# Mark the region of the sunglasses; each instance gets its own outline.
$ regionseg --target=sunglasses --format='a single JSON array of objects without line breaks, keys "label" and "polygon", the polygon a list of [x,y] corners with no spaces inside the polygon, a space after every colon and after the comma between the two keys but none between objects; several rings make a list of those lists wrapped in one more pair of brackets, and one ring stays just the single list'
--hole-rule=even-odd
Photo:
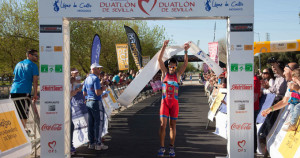
[{"label": "sunglasses", "polygon": [[263,74],[269,74],[269,72],[263,72]]},{"label": "sunglasses", "polygon": [[30,54],[33,56],[38,57],[38,55],[36,54]]},{"label": "sunglasses", "polygon": [[170,68],[176,69],[178,67],[174,66],[167,66]]}]

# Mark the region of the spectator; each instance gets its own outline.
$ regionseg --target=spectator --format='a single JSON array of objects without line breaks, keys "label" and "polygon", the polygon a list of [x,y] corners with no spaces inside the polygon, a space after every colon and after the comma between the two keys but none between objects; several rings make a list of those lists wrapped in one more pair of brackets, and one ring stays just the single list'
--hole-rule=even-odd
[{"label": "spectator", "polygon": [[[27,59],[26,59],[22,61],[17,64],[14,70],[14,79],[10,93],[11,98],[15,99],[25,97],[31,97],[32,83],[33,81],[33,103],[34,101],[35,103],[38,98],[37,93],[38,82],[38,78],[39,74],[38,67],[34,62],[38,62],[38,51],[33,49],[30,50],[26,52]],[[30,100],[23,99],[21,100],[17,100],[15,103],[16,108],[18,112],[20,118],[25,129],[28,117],[30,102]]]},{"label": "spectator", "polygon": [[271,93],[269,89],[274,90],[275,88],[275,79],[276,79],[273,72],[271,68],[267,68],[263,70],[262,75],[263,80],[262,84],[263,90],[263,94]]},{"label": "spectator", "polygon": [[297,127],[297,122],[299,117],[300,111],[300,75],[300,68],[293,70],[292,75],[292,79],[294,82],[289,84],[289,91],[291,92],[291,96],[288,102],[290,104],[291,108],[291,117],[290,122],[287,123],[288,126],[284,126],[286,127],[282,130],[289,131],[296,131]]},{"label": "spectator", "polygon": [[[283,98],[283,99],[276,104],[267,109],[263,111],[262,112],[262,116],[266,116],[271,112],[278,110],[286,106],[287,104],[288,106],[288,101],[291,96],[291,94],[288,89],[287,90],[284,97]],[[292,71],[298,68],[299,67],[297,63],[292,62],[292,63],[287,64],[284,69],[284,72],[282,74],[288,82],[291,82],[292,80]],[[278,67],[274,67],[277,69],[278,69]]]},{"label": "spectator", "polygon": [[103,92],[105,89],[101,87],[99,78],[97,77],[98,75],[99,77],[102,66],[96,63],[95,63],[91,65],[91,74],[85,79],[83,88],[83,92],[86,97],[87,95],[87,101],[86,105],[88,109],[88,129],[89,149],[101,150],[105,150],[108,149],[108,146],[104,145],[101,138],[101,134],[103,130],[104,124],[104,107],[102,103],[102,97]]},{"label": "spectator", "polygon": [[119,72],[118,75],[115,75],[112,80],[113,83],[118,84],[120,83],[120,79],[122,75],[122,72]]}]

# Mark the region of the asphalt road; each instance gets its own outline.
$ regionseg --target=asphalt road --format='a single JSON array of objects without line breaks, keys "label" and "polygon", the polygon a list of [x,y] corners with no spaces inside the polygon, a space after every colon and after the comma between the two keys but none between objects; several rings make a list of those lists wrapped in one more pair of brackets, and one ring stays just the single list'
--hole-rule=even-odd
[{"label": "asphalt road", "polygon": [[[159,148],[159,138],[158,134],[159,126],[159,112],[161,93],[158,94],[141,102],[140,102],[112,117],[111,126],[109,129],[109,136],[104,143],[109,146],[109,150],[101,151],[89,150],[86,146],[78,147],[77,154],[72,157],[90,157],[113,158],[152,158],[157,157],[157,151]],[[208,108],[207,98],[204,94],[203,86],[198,84],[196,85],[184,85],[179,88],[179,104],[180,108],[179,113],[179,118],[177,122],[177,133],[175,147],[176,157],[183,158],[212,158],[226,156],[226,145],[227,141],[225,139],[213,134],[214,128],[214,123],[211,123],[207,131],[206,128]],[[166,140],[165,145],[168,146],[169,142],[169,129],[167,129]],[[164,156],[167,157],[168,149]]]}]

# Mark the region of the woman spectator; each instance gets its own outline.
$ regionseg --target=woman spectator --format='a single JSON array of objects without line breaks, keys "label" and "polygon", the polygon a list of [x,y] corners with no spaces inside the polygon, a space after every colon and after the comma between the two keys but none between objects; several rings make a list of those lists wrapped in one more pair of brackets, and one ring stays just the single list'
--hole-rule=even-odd
[{"label": "woman spectator", "polygon": [[273,72],[271,68],[267,68],[263,70],[262,74],[263,82],[262,81],[263,92],[262,90],[263,94],[271,93],[270,90],[271,89],[275,89],[273,88],[275,84],[275,77]]}]

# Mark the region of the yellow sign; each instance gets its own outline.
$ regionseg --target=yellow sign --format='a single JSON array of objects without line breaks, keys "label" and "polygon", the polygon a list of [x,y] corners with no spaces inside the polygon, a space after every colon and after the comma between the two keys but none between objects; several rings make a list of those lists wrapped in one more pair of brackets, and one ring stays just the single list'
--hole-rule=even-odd
[{"label": "yellow sign", "polygon": [[219,92],[216,97],[214,102],[210,109],[211,112],[216,113],[216,112],[221,104],[221,102],[224,98],[226,94],[224,94],[220,92]]},{"label": "yellow sign", "polygon": [[21,128],[14,111],[10,111],[8,112],[0,113],[0,151],[3,152],[10,149],[14,148],[23,144],[27,143],[27,140]]},{"label": "yellow sign", "polygon": [[296,51],[300,51],[300,39],[296,39],[298,40],[279,41],[270,41],[258,42],[254,42],[254,56],[257,53],[263,53],[280,52]]},{"label": "yellow sign", "polygon": [[119,70],[128,70],[129,66],[128,61],[128,45],[126,44],[116,44],[116,49],[118,61]]},{"label": "yellow sign", "polygon": [[146,65],[150,60],[150,56],[142,56],[142,60],[143,66],[144,68]]},{"label": "yellow sign", "polygon": [[[299,125],[298,127],[297,131],[291,131],[287,132],[287,133],[284,138],[279,148],[279,152],[281,153],[283,157],[292,158],[294,157],[297,150],[300,150],[300,127]],[[300,121],[300,119],[299,118],[297,125],[298,123],[298,126]]]}]

